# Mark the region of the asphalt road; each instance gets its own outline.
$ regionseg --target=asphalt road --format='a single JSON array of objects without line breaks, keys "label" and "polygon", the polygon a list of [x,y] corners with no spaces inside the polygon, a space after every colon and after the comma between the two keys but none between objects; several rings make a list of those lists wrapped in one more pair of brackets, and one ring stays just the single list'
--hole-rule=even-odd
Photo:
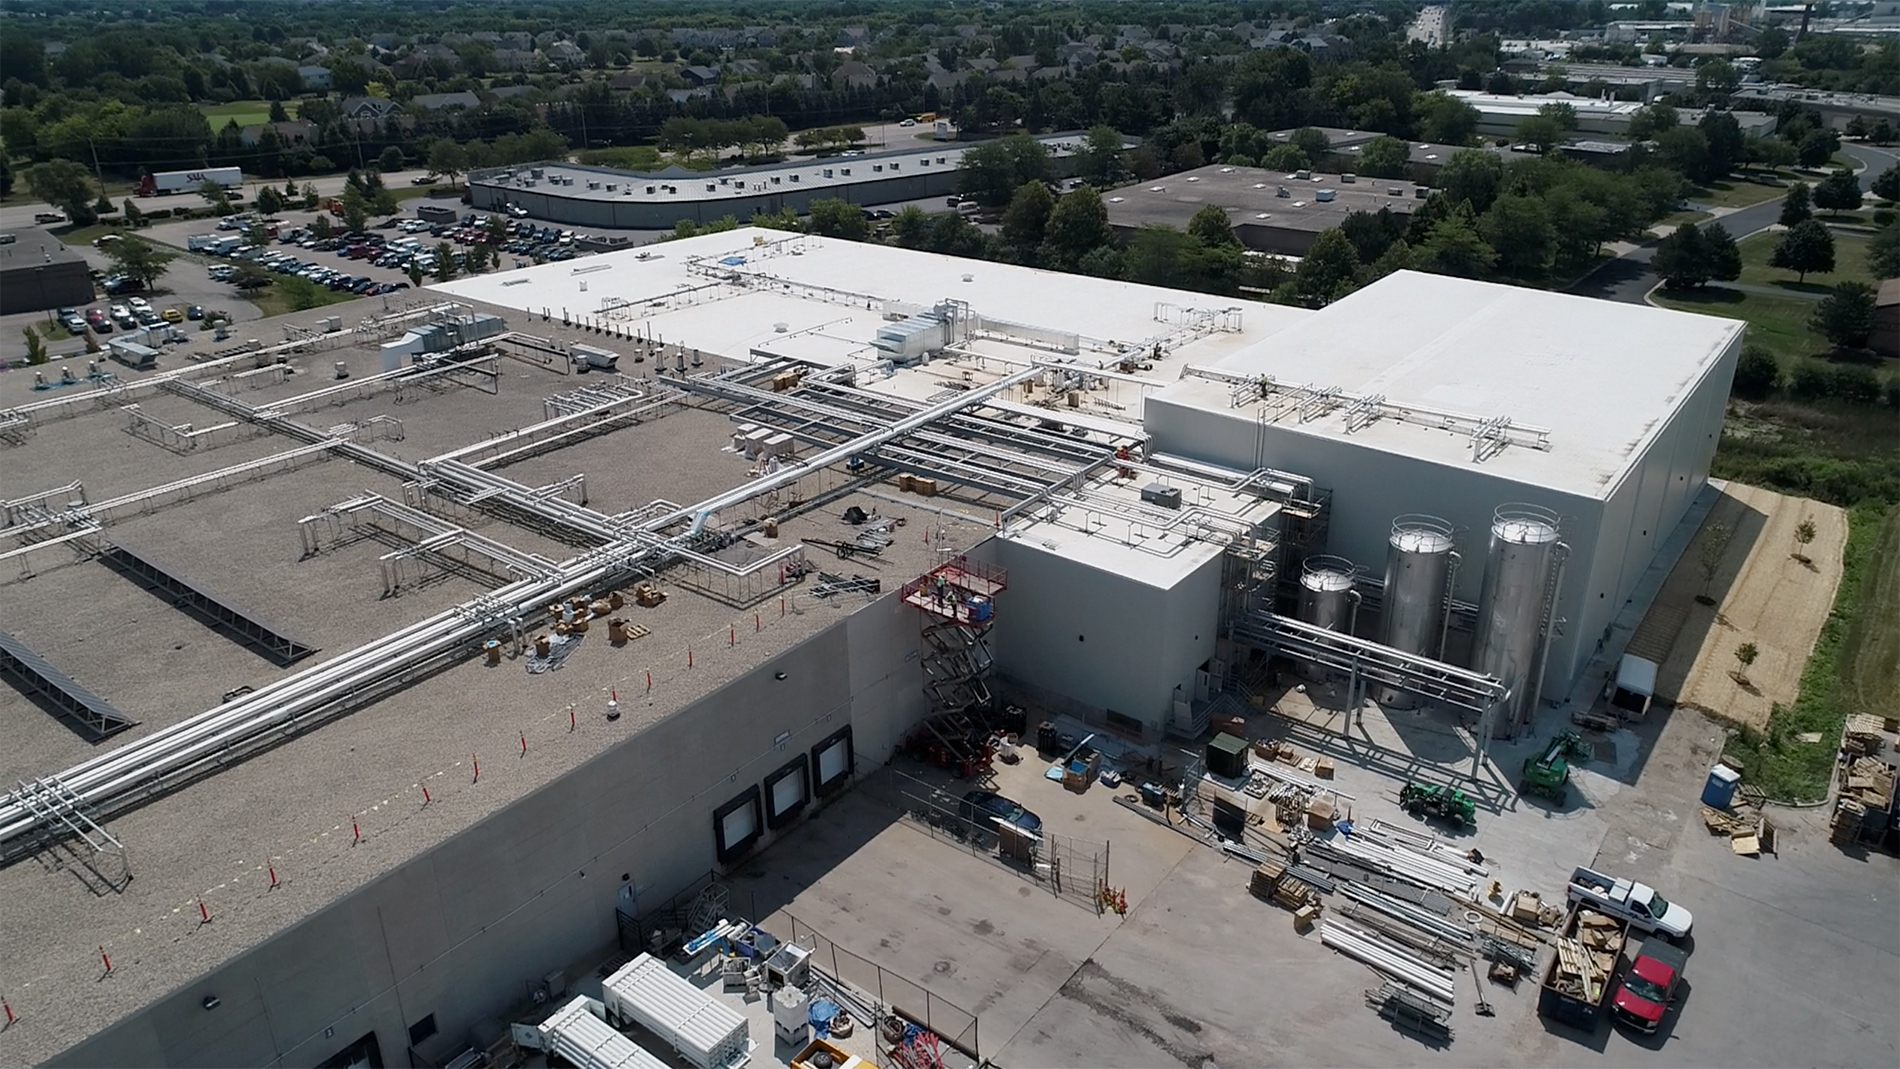
[{"label": "asphalt road", "polygon": [[[1650,268],[1654,253],[1654,242],[1647,242],[1605,264],[1572,286],[1569,293],[1641,305],[1657,280]],[[1775,224],[1780,214],[1780,200],[1774,199],[1727,214],[1718,220],[1731,235],[1738,240]],[[1842,144],[1841,152],[1855,159],[1863,166],[1862,187],[1875,175],[1900,162],[1895,151],[1862,144]]]}]

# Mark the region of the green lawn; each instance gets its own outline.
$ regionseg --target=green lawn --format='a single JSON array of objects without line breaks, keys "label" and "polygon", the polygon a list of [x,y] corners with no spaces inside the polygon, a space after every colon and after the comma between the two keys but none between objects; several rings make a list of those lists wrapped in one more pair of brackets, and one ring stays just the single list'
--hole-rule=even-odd
[{"label": "green lawn", "polygon": [[[1772,801],[1813,802],[1825,799],[1835,763],[1836,748],[1847,715],[1857,711],[1891,715],[1900,696],[1900,507],[1865,503],[1849,511],[1849,535],[1842,576],[1833,610],[1802,673],[1798,697],[1791,707],[1776,706],[1765,733],[1746,729],[1730,737],[1723,758],[1743,768],[1747,781],[1761,788]],[[1821,734],[1819,743],[1802,743],[1796,736],[1809,731]]]},{"label": "green lawn", "polygon": [[1740,283],[1772,287],[1794,293],[1822,294],[1843,281],[1875,283],[1867,259],[1869,239],[1862,235],[1835,230],[1835,270],[1827,275],[1810,273],[1804,283],[1792,272],[1767,266],[1779,234],[1774,232],[1758,234],[1738,242],[1744,263]]},{"label": "green lawn", "polygon": [[1673,213],[1664,217],[1655,224],[1656,227],[1673,227],[1691,223],[1701,223],[1711,218],[1710,212],[1691,209]]},{"label": "green lawn", "polygon": [[[269,121],[270,102],[262,100],[232,102],[227,104],[201,104],[199,109],[204,115],[214,135],[233,119],[241,127],[261,124]],[[298,116],[299,101],[286,101],[285,106],[286,114],[294,119]]]},{"label": "green lawn", "polygon": [[1779,184],[1769,184],[1746,180],[1734,180],[1711,183],[1708,187],[1697,187],[1690,190],[1687,199],[1695,204],[1706,204],[1718,207],[1741,208],[1785,196],[1786,188]]},{"label": "green lawn", "polygon": [[1773,297],[1711,286],[1703,290],[1677,291],[1657,290],[1653,299],[1660,306],[1748,321],[1747,343],[1767,348],[1786,366],[1796,359],[1810,357],[1827,348],[1827,342],[1808,328],[1807,321],[1814,309],[1814,301],[1797,297]]},{"label": "green lawn", "polygon": [[250,292],[241,298],[257,306],[265,318],[330,305],[356,299],[357,295],[340,291],[333,291],[323,286],[312,285],[309,290],[315,302],[301,309],[293,306],[289,288],[279,283]]}]

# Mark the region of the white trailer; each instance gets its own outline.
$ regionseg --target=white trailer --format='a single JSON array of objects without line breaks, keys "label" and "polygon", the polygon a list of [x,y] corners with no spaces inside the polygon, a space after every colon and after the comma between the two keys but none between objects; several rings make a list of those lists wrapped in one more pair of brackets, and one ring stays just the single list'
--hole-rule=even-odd
[{"label": "white trailer", "polygon": [[746,1016],[671,971],[664,961],[643,953],[604,981],[603,992],[609,1021],[619,1024],[637,1024],[668,1044],[696,1069],[736,1069],[748,1061],[753,1048]]},{"label": "white trailer", "polygon": [[558,1056],[579,1069],[670,1069],[664,1062],[606,1023],[604,1003],[579,995],[536,1027],[540,1049]]},{"label": "white trailer", "polygon": [[205,169],[159,172],[142,176],[132,192],[139,196],[161,195],[195,191],[207,183],[212,183],[227,189],[239,187],[243,181],[241,169],[237,167],[218,167]]}]

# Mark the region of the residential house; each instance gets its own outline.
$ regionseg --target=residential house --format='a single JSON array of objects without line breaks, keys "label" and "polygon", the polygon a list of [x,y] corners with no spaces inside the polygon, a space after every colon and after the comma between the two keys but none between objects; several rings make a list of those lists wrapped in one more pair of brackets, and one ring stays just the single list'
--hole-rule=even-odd
[{"label": "residential house", "polygon": [[928,84],[935,87],[942,93],[950,93],[963,83],[968,78],[967,74],[960,72],[939,71],[930,75],[927,80]]},{"label": "residential house", "polygon": [[875,86],[877,79],[876,71],[868,65],[859,60],[850,60],[841,64],[832,75],[833,88],[870,88]]},{"label": "residential house", "polygon": [[489,90],[487,95],[497,101],[511,99],[532,94],[538,91],[540,87],[532,85],[512,85],[496,87]]},{"label": "residential house", "polygon": [[710,90],[706,88],[694,88],[692,89],[673,89],[666,92],[667,98],[676,104],[684,105],[695,99],[704,99],[710,97]]},{"label": "residential house", "polygon": [[394,102],[380,97],[363,96],[347,98],[338,106],[342,118],[347,121],[369,121],[374,122],[386,119],[400,110],[400,106]]},{"label": "residential house", "polygon": [[610,88],[617,91],[631,91],[639,88],[646,83],[646,75],[626,70],[613,74],[609,80]]},{"label": "residential house", "polygon": [[450,93],[422,94],[415,96],[410,103],[425,111],[438,111],[457,108],[475,109],[481,107],[481,101],[472,91],[463,91]]},{"label": "residential house", "polygon": [[966,61],[965,65],[971,70],[987,74],[996,70],[1001,66],[1001,62],[989,57],[979,57]]},{"label": "residential house", "polygon": [[720,76],[720,68],[716,66],[695,65],[681,68],[679,72],[680,77],[693,87],[703,87],[717,83]]},{"label": "residential house", "polygon": [[332,80],[332,72],[326,67],[314,65],[298,66],[298,74],[302,80],[303,88],[307,91],[326,92],[331,88]]},{"label": "residential house", "polygon": [[573,41],[559,40],[545,47],[544,54],[553,65],[569,68],[579,67],[586,62],[586,53]]},{"label": "residential house", "polygon": [[512,72],[522,72],[534,70],[540,65],[540,53],[531,49],[500,48],[495,51],[493,55],[495,66],[498,70]]},{"label": "residential house", "polygon": [[870,30],[865,26],[847,26],[840,29],[834,37],[834,46],[845,48],[855,48],[869,43],[871,39]]}]

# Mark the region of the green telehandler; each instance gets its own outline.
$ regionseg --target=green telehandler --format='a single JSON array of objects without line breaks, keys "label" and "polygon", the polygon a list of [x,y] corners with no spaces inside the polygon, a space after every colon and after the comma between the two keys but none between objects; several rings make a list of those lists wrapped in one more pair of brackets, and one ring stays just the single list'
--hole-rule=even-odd
[{"label": "green telehandler", "polygon": [[1399,796],[1400,806],[1414,817],[1439,817],[1465,824],[1475,824],[1475,803],[1469,796],[1456,788],[1434,784],[1412,782],[1405,785]]},{"label": "green telehandler", "polygon": [[1563,731],[1524,760],[1519,788],[1519,795],[1538,795],[1548,798],[1560,806],[1566,803],[1571,759],[1588,759],[1594,755],[1594,748],[1575,731]]}]

